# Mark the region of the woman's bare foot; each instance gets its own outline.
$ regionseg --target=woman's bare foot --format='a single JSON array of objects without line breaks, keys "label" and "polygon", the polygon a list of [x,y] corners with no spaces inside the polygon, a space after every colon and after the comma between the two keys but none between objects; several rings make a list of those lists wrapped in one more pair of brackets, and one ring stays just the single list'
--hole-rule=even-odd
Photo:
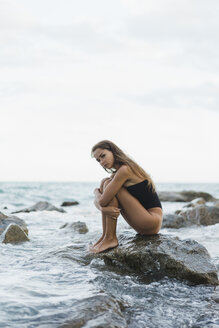
[{"label": "woman's bare foot", "polygon": [[99,253],[104,251],[108,249],[114,248],[118,246],[118,242],[117,238],[111,239],[110,240],[105,238],[102,241],[90,250],[92,251],[90,252],[95,253]]},{"label": "woman's bare foot", "polygon": [[89,246],[89,250],[93,249],[96,245],[97,247],[97,243],[98,244],[104,239],[104,235],[102,235],[98,241],[92,245]]}]

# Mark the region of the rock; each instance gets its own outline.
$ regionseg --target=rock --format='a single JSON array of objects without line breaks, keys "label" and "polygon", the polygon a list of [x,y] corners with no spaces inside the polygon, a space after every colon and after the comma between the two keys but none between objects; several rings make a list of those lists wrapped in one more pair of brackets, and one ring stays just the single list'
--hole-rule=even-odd
[{"label": "rock", "polygon": [[163,217],[162,229],[163,228],[171,228],[176,229],[181,228],[187,226],[188,226],[187,222],[184,217],[179,215],[178,213],[182,212],[180,211],[176,211],[175,214],[165,214]]},{"label": "rock", "polygon": [[116,300],[116,299],[105,294],[100,294],[85,299],[80,301],[77,301],[74,305],[73,313],[70,319],[63,324],[58,326],[61,328],[78,328],[82,327],[109,328],[124,328],[128,327],[125,319],[121,311],[121,303]]},{"label": "rock", "polygon": [[196,198],[202,197],[205,201],[215,201],[215,198],[211,195],[208,193],[202,192],[188,191],[176,192],[172,191],[170,192],[166,191],[162,191],[157,193],[161,201],[176,202],[189,202]]},{"label": "rock", "polygon": [[200,205],[190,210],[182,211],[179,216],[183,216],[188,222],[192,222],[192,224],[205,225],[205,226],[209,225],[213,225],[219,223],[219,208],[212,206],[210,206]]},{"label": "rock", "polygon": [[65,227],[72,229],[77,232],[81,234],[84,234],[88,232],[88,230],[87,226],[84,222],[78,221],[77,222],[69,223],[67,223],[61,226],[60,229],[67,228]]},{"label": "rock", "polygon": [[218,289],[219,286],[217,286],[212,297],[213,300],[217,303],[219,303],[219,287]]},{"label": "rock", "polygon": [[218,200],[216,201],[215,201],[213,205],[214,205],[214,206],[219,208],[219,200]]},{"label": "rock", "polygon": [[3,209],[8,209],[6,205]]},{"label": "rock", "polygon": [[104,260],[105,264],[112,269],[114,267],[122,273],[125,274],[133,272],[149,281],[152,280],[157,280],[167,276],[171,278],[176,278],[182,280],[186,280],[195,284],[205,284],[218,285],[217,269],[211,262],[210,256],[205,247],[193,240],[179,240],[179,238],[161,234],[157,235],[149,236],[133,235],[133,233],[127,231],[126,234],[119,238],[120,246],[114,249],[98,254],[94,254],[92,255]]},{"label": "rock", "polygon": [[31,207],[27,208],[14,212],[11,213],[13,214],[23,212],[27,213],[31,212],[40,211],[58,211],[64,213],[66,212],[61,208],[58,208],[49,203],[49,202],[40,201]]},{"label": "rock", "polygon": [[1,212],[0,213],[0,219],[8,218],[7,217],[7,216]]},{"label": "rock", "polygon": [[187,208],[194,207],[198,205],[205,204],[205,202],[204,198],[200,197],[201,198],[197,198],[193,200],[186,205],[183,206],[183,208]]},{"label": "rock", "polygon": [[213,206],[199,205],[195,207],[187,209],[187,210],[178,211],[178,209],[174,214],[170,214],[164,215],[162,227],[165,228],[179,228],[186,227],[194,225],[198,225],[198,226],[202,225],[206,226],[209,225],[213,225],[219,223],[219,208]]},{"label": "rock", "polygon": [[80,203],[76,201],[66,201],[61,204],[62,207],[71,206],[77,205]]},{"label": "rock", "polygon": [[3,243],[18,243],[26,241],[29,241],[29,239],[27,236],[27,235],[21,227],[15,224],[10,224],[7,228],[3,234]]},{"label": "rock", "polygon": [[11,216],[7,216],[0,212],[0,234],[11,224],[15,224],[19,226],[23,229],[26,234],[28,234],[28,230],[25,221],[15,216],[9,215]]}]

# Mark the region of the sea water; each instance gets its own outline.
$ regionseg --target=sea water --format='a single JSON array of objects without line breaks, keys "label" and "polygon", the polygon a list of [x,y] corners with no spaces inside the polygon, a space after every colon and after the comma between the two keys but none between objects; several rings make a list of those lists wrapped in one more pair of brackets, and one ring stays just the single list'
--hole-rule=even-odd
[{"label": "sea water", "polygon": [[[101,234],[101,218],[100,213],[93,204],[93,188],[98,187],[98,183],[84,183],[74,182],[70,183],[10,182],[1,182],[0,187],[0,211],[7,215],[14,211],[31,206],[39,201],[47,201],[58,207],[65,201],[77,200],[79,205],[65,208],[66,212],[48,211],[25,213],[20,213],[16,215],[25,221],[28,227],[30,242],[15,245],[0,243],[0,327],[59,327],[74,315],[75,305],[88,298],[103,292],[124,304],[123,313],[128,327],[174,328],[179,327],[219,327],[218,312],[218,305],[212,298],[214,287],[203,285],[193,286],[175,279],[165,278],[157,282],[145,283],[136,275],[122,275],[104,269],[104,263],[100,261],[97,266],[92,262],[86,266],[82,258],[87,254],[89,244],[97,240]],[[219,224],[211,226],[192,227],[179,229],[162,229],[160,233],[178,236],[182,239],[188,238],[195,239],[206,247],[210,254],[215,265],[219,270]],[[171,191],[191,190],[208,192],[219,199],[219,184],[164,184],[157,184],[157,189]],[[64,224],[76,221],[85,222],[89,230],[88,234],[80,234],[67,229],[59,229]],[[176,203],[162,202],[164,213],[171,213],[183,207],[186,203]],[[117,232],[118,236],[130,228],[120,215],[118,222]],[[95,328],[95,321],[91,325]],[[91,327],[88,323],[85,327]]]}]

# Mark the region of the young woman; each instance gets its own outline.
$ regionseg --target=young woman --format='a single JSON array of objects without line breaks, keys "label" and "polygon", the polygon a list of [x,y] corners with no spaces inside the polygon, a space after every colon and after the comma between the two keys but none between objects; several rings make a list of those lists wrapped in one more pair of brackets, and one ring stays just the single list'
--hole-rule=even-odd
[{"label": "young woman", "polygon": [[148,174],[136,163],[131,159],[117,146],[112,141],[104,140],[93,146],[91,154],[111,176],[102,180],[99,188],[94,189],[95,199],[94,204],[102,213],[102,222],[103,232],[101,237],[95,244],[90,247],[90,251],[94,253],[98,253],[114,247],[118,246],[118,240],[116,234],[117,219],[120,213],[131,227],[135,229],[140,235],[148,235],[157,234],[161,228],[163,215],[162,207],[155,189],[154,183]]}]

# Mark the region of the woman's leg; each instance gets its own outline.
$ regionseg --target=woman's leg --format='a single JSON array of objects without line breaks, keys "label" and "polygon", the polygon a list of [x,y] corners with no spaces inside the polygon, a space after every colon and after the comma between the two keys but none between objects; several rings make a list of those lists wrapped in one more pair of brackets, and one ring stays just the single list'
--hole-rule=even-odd
[{"label": "woman's leg", "polygon": [[119,202],[121,209],[121,214],[131,227],[135,229],[139,233],[143,235],[148,234],[154,234],[158,233],[161,227],[162,223],[162,209],[158,208],[154,208],[147,210],[143,207],[139,201],[128,192],[125,188],[121,188],[116,196]]},{"label": "woman's leg", "polygon": [[[106,215],[102,212],[101,211],[102,219],[102,234],[100,238],[99,238],[97,242],[96,242],[92,245],[90,246],[90,250],[103,240],[104,236],[105,236],[106,226]],[[100,184],[100,192],[102,193],[104,189],[103,190],[104,184],[105,182],[109,180],[110,180],[110,178],[106,178],[102,180]]]},{"label": "woman's leg", "polygon": [[[116,236],[116,233],[117,219],[113,218],[102,213],[102,219],[104,230],[104,234],[94,246],[91,250],[92,252],[97,253],[102,252],[110,248],[112,248],[118,246],[118,240]],[[118,200],[114,197],[112,201],[107,205],[109,206],[118,207]],[[103,189],[104,190],[110,181],[112,179],[108,179],[108,180],[104,182]]]}]

